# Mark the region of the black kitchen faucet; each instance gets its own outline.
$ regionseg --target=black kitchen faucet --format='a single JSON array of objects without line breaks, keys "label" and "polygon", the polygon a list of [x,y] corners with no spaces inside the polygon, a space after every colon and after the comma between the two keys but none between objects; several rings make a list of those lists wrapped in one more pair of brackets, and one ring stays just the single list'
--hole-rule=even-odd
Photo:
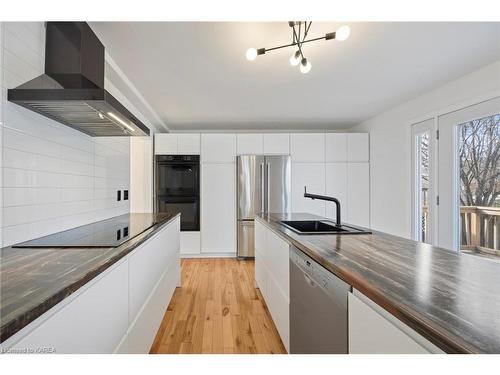
[{"label": "black kitchen faucet", "polygon": [[340,203],[338,199],[334,197],[330,197],[326,196],[307,193],[307,188],[308,187],[304,186],[304,196],[305,198],[309,198],[315,200],[315,199],[334,202],[336,206],[336,226],[339,227],[341,226],[341,208]]}]

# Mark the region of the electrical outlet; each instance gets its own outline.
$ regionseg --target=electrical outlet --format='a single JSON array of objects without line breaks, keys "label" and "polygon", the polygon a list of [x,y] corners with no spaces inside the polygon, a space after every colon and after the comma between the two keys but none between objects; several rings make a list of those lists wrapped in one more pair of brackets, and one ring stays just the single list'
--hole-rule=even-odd
[{"label": "electrical outlet", "polygon": [[121,201],[121,192],[119,189],[117,192],[117,201]]},{"label": "electrical outlet", "polygon": [[124,190],[123,193],[123,198],[124,200],[128,200],[129,198],[129,192],[128,190]]}]

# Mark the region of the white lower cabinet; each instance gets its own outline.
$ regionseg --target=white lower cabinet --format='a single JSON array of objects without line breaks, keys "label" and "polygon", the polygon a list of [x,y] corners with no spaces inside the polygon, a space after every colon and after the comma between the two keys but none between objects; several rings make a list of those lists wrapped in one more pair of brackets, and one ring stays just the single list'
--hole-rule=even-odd
[{"label": "white lower cabinet", "polygon": [[235,163],[229,163],[213,164],[208,163],[202,164],[201,203],[201,253],[224,254],[236,254],[236,190]]},{"label": "white lower cabinet", "polygon": [[418,354],[443,353],[443,351],[413,330],[391,315],[366,297],[355,290],[348,295],[349,354]]},{"label": "white lower cabinet", "polygon": [[175,289],[180,283],[179,236],[181,219],[177,218],[118,262],[10,338],[2,344],[2,350],[7,350],[36,353],[41,350],[58,353],[148,353],[165,311]]},{"label": "white lower cabinet", "polygon": [[89,286],[13,346],[13,351],[20,350],[41,350],[45,348],[57,353],[80,353],[84,354],[93,353],[113,353],[127,334],[128,320],[128,262],[123,260],[113,266]]},{"label": "white lower cabinet", "polygon": [[146,242],[142,247],[131,253],[129,260],[129,315],[128,353],[148,353],[167,307],[175,289],[180,284],[180,258],[179,254],[180,240],[179,236],[180,230],[180,220],[176,219],[151,240]]},{"label": "white lower cabinet", "polygon": [[290,245],[280,237],[256,220],[255,223],[255,281],[263,297],[286,350],[289,352],[289,279],[289,253]]}]

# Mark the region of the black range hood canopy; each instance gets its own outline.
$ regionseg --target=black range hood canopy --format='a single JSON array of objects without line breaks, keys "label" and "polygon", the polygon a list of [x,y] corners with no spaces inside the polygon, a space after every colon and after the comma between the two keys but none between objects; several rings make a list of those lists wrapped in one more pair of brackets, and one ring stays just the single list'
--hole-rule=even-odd
[{"label": "black range hood canopy", "polygon": [[150,136],[149,128],[140,121],[104,88],[104,47],[86,22],[46,22],[45,74],[13,89],[8,89],[8,100],[91,136]]}]

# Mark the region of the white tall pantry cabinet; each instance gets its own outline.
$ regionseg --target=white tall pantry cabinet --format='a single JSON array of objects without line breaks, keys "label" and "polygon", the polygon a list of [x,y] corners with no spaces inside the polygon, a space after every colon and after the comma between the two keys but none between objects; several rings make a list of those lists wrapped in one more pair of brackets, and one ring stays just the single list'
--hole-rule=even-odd
[{"label": "white tall pantry cabinet", "polygon": [[236,253],[236,165],[235,161],[236,153],[236,134],[201,134],[201,141],[201,254],[232,255]]}]

